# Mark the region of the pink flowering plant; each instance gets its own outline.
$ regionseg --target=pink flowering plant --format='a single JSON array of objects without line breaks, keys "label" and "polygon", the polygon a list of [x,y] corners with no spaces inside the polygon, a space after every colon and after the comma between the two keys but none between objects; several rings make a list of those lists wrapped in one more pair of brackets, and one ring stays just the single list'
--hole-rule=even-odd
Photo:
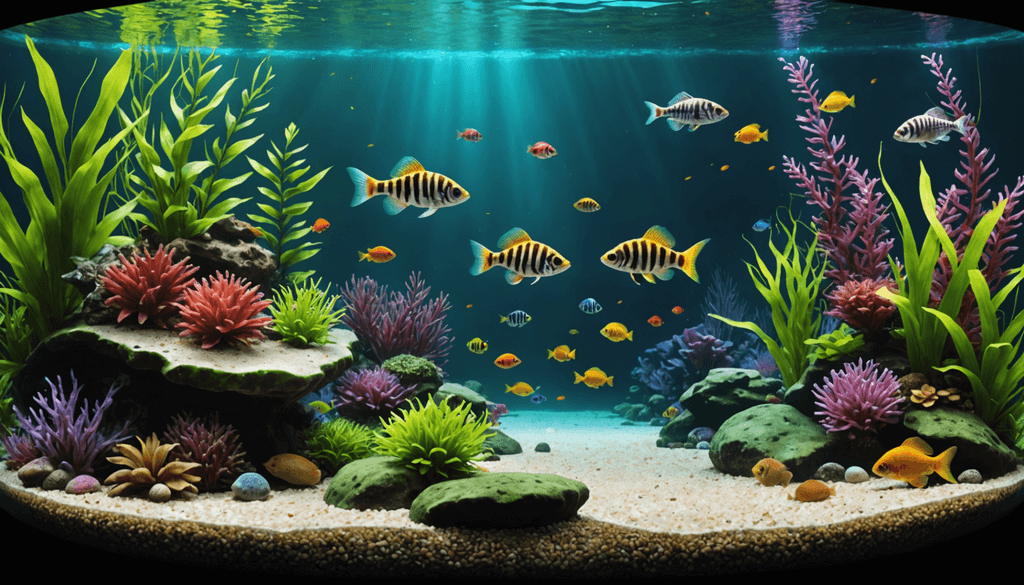
[{"label": "pink flowering plant", "polygon": [[882,425],[896,423],[903,412],[898,408],[904,400],[899,393],[899,384],[895,376],[889,369],[880,368],[870,359],[866,364],[860,358],[857,363],[846,363],[842,370],[832,370],[831,378],[825,377],[824,387],[815,384],[813,395],[819,400],[814,403],[823,409],[814,413],[824,417],[822,423],[828,433],[845,432],[851,440],[864,433],[875,433]]}]

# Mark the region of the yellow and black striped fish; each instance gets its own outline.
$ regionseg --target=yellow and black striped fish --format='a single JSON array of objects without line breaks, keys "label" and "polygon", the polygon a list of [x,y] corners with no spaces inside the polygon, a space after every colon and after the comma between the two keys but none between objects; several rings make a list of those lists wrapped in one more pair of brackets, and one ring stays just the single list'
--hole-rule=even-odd
[{"label": "yellow and black striped fish", "polygon": [[650,115],[646,122],[647,126],[659,118],[665,117],[672,131],[678,131],[685,125],[689,125],[688,131],[692,132],[700,126],[717,122],[727,118],[729,113],[724,107],[710,100],[694,97],[684,91],[673,97],[668,106],[664,107],[645,101],[650,111]]},{"label": "yellow and black striped fish", "polygon": [[351,206],[357,206],[377,195],[385,195],[384,208],[389,215],[396,215],[410,205],[427,209],[419,218],[430,216],[440,208],[453,206],[466,201],[470,196],[468,192],[451,179],[441,174],[427,171],[414,157],[405,157],[398,162],[392,172],[390,180],[376,180],[359,170],[352,167],[347,169],[355,186],[355,192]]},{"label": "yellow and black striped fish", "polygon": [[470,269],[471,275],[478,275],[498,264],[507,268],[506,281],[513,285],[517,284],[525,277],[535,277],[534,284],[542,277],[557,274],[569,268],[571,263],[563,256],[547,245],[532,240],[526,232],[517,227],[510,230],[499,239],[498,245],[502,250],[496,254],[474,240],[470,241],[475,260]]},{"label": "yellow and black striped fish", "polygon": [[635,283],[640,284],[636,278],[638,274],[651,283],[655,283],[654,276],[662,280],[670,280],[674,274],[670,269],[676,266],[696,282],[700,282],[695,263],[698,254],[710,239],[706,239],[695,244],[684,252],[679,253],[671,249],[675,244],[673,236],[663,227],[655,225],[640,238],[626,241],[605,253],[601,259],[602,263],[617,270],[628,272]]}]

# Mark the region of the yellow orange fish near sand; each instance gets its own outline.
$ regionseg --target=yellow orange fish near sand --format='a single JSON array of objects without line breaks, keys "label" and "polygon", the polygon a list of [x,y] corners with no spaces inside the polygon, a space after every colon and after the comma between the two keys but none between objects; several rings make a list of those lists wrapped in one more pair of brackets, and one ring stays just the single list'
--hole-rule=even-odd
[{"label": "yellow orange fish near sand", "polygon": [[575,376],[574,384],[582,382],[586,385],[592,388],[597,388],[606,383],[611,387],[613,384],[613,376],[609,377],[600,369],[596,367],[592,367],[586,371],[584,375],[580,375],[578,372],[574,372]]},{"label": "yellow orange fish near sand", "polygon": [[922,488],[928,483],[928,475],[934,472],[950,483],[957,483],[951,472],[950,467],[953,458],[957,450],[956,446],[951,447],[937,456],[932,457],[933,450],[921,437],[910,437],[901,445],[887,452],[872,466],[872,471],[877,475],[887,478],[906,482],[915,487]]}]

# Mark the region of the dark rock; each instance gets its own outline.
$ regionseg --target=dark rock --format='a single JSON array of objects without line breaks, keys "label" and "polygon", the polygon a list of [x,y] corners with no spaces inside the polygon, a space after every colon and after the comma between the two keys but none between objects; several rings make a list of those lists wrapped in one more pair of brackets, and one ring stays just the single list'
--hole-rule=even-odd
[{"label": "dark rock", "polygon": [[993,430],[974,413],[954,409],[934,408],[925,410],[917,409],[909,411],[904,417],[902,424],[914,434],[908,436],[919,436],[938,454],[952,446],[958,447],[951,466],[954,475],[963,470],[976,469],[985,477],[998,477],[1014,469],[1016,462],[1013,452],[1001,442]]},{"label": "dark rock", "polygon": [[481,395],[486,397],[483,384],[476,380],[467,380],[462,383],[462,385],[468,388]]},{"label": "dark rock", "polygon": [[539,442],[535,447],[535,452],[551,452],[551,448],[549,444],[545,442]]},{"label": "dark rock", "polygon": [[688,410],[682,410],[679,414],[667,423],[659,432],[658,446],[664,446],[670,443],[682,443],[686,442],[690,431],[699,426],[696,419]]},{"label": "dark rock", "polygon": [[271,280],[278,267],[278,261],[269,250],[255,243],[256,236],[252,225],[237,219],[232,215],[213,224],[206,233],[188,239],[180,238],[173,240],[167,245],[167,249],[177,250],[174,256],[177,260],[189,256],[189,264],[200,268],[193,276],[197,281],[214,277],[216,272],[229,273],[256,285],[264,295],[269,295]]},{"label": "dark rock", "polygon": [[56,469],[43,480],[41,485],[41,489],[46,490],[64,490],[72,478],[72,474],[68,471],[64,469]]},{"label": "dark rock", "polygon": [[844,480],[846,470],[841,464],[834,462],[829,462],[820,466],[813,476],[813,479],[829,482],[838,482]]},{"label": "dark rock", "polygon": [[51,461],[46,457],[40,457],[29,462],[22,466],[18,471],[17,475],[19,479],[25,487],[39,487],[43,482],[55,469]]},{"label": "dark rock", "polygon": [[428,483],[420,473],[407,467],[395,458],[383,456],[375,456],[354,461],[341,468],[331,481],[324,495],[325,503],[344,509],[367,510],[392,510],[409,508],[417,496],[427,487]]},{"label": "dark rock", "polygon": [[520,443],[506,434],[498,428],[492,427],[487,432],[495,435],[485,439],[483,445],[483,452],[488,450],[497,455],[510,455],[522,453],[523,449]]},{"label": "dark rock", "polygon": [[780,394],[783,388],[781,380],[763,376],[755,370],[732,368],[717,368],[710,371],[705,379],[692,385],[680,398],[681,407],[692,413],[701,426],[718,427],[728,418],[753,406],[766,404],[768,394]]}]

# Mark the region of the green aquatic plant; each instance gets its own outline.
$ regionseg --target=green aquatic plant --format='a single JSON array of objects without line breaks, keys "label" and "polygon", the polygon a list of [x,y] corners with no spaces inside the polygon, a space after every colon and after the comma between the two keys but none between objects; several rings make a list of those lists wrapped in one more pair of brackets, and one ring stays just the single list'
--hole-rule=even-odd
[{"label": "green aquatic plant", "polygon": [[271,200],[272,204],[258,203],[259,208],[267,215],[249,214],[249,219],[269,227],[261,230],[279,263],[278,268],[279,279],[298,283],[312,276],[313,270],[288,274],[288,270],[294,265],[319,253],[318,242],[305,242],[286,250],[284,245],[306,236],[312,231],[312,227],[306,227],[306,221],[291,222],[308,210],[313,202],[309,201],[287,205],[290,199],[313,189],[332,167],[323,170],[298,185],[290,186],[309,170],[310,166],[300,168],[306,159],[288,160],[307,148],[308,144],[289,150],[290,145],[300,130],[292,122],[285,130],[284,153],[271,141],[274,152],[266,152],[275,170],[267,168],[250,157],[246,157],[254,170],[273,184],[274,188],[258,187],[259,192]]},{"label": "green aquatic plant", "polygon": [[[21,191],[30,219],[27,230],[19,225],[6,195],[0,197],[0,255],[11,264],[16,285],[2,288],[0,292],[16,299],[25,306],[24,319],[36,339],[43,339],[59,328],[81,303],[82,295],[60,277],[75,269],[73,257],[91,257],[106,243],[121,245],[129,243],[130,239],[111,235],[134,207],[135,201],[128,202],[107,213],[101,213],[103,198],[123,159],[115,159],[111,168],[101,175],[111,153],[126,135],[134,130],[140,120],[130,121],[122,114],[122,130],[107,141],[102,141],[106,126],[125,90],[131,66],[131,52],[124,51],[104,77],[96,103],[88,118],[76,132],[70,127],[64,111],[57,81],[51,68],[27,35],[25,39],[35,67],[41,94],[49,115],[52,132],[51,138],[22,110],[22,120],[30,135],[44,173],[46,184],[27,166],[20,161],[5,131],[0,126],[0,155]],[[0,114],[4,108],[0,99]]]},{"label": "green aquatic plant", "polygon": [[465,402],[453,410],[445,399],[439,404],[435,403],[430,395],[425,405],[415,398],[416,408],[402,410],[392,414],[389,421],[381,420],[384,425],[384,433],[377,433],[378,453],[396,458],[408,468],[419,472],[431,482],[467,476],[477,468],[469,463],[483,459],[482,452],[484,440],[496,433],[484,434],[491,426],[486,416],[474,421],[469,404]]},{"label": "green aquatic plant", "polygon": [[306,456],[318,465],[328,475],[333,474],[350,462],[372,456],[375,434],[370,428],[344,418],[338,418],[309,429],[302,436],[306,444]]},{"label": "green aquatic plant", "polygon": [[864,347],[865,343],[863,335],[857,332],[843,322],[838,329],[814,339],[804,340],[806,344],[814,346],[814,354],[817,359],[832,360],[841,357],[850,356]]},{"label": "green aquatic plant", "polygon": [[778,343],[753,322],[740,322],[714,314],[708,315],[730,325],[751,331],[764,342],[779,368],[784,384],[788,387],[796,383],[808,364],[811,346],[806,343],[820,327],[821,314],[815,307],[826,263],[817,259],[817,233],[804,253],[797,244],[797,234],[798,224],[790,214],[792,229],[788,228],[781,222],[777,223],[787,237],[787,242],[781,252],[769,237],[769,248],[776,260],[775,271],[770,270],[755,249],[757,267],[747,262],[747,267],[755,286],[770,305],[773,325],[779,338]]},{"label": "green aquatic plant", "polygon": [[[15,375],[21,370],[38,340],[33,330],[26,319],[26,313],[27,307],[13,297],[6,295],[0,295],[0,375],[10,374]],[[5,289],[16,286],[6,274],[0,273],[0,281]]]},{"label": "green aquatic plant", "polygon": [[324,345],[334,342],[329,338],[329,330],[341,322],[345,309],[333,310],[339,298],[338,294],[330,297],[320,289],[319,280],[315,282],[308,281],[304,284],[294,284],[294,295],[291,288],[286,287],[274,292],[274,304],[269,308],[274,321],[274,329],[281,335],[285,342],[303,346],[313,343]]}]

